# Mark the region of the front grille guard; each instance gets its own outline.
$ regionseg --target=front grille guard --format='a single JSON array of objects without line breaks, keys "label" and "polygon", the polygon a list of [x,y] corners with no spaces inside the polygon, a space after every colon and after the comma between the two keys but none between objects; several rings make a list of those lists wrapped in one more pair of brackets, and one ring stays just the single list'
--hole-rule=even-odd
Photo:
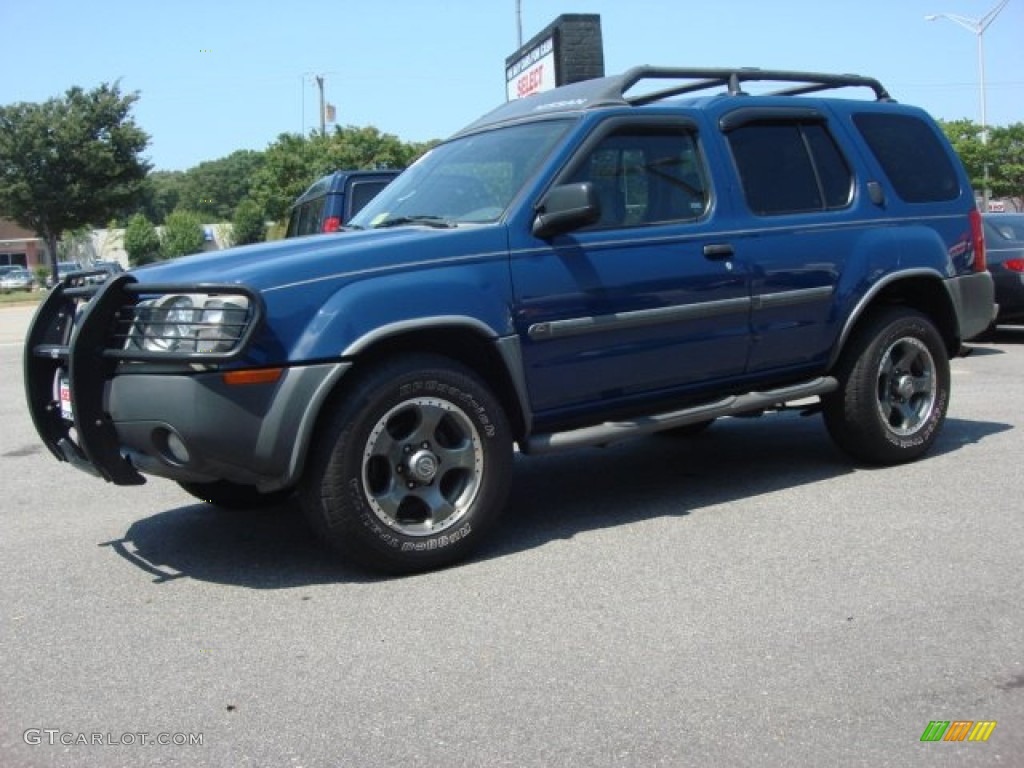
[{"label": "front grille guard", "polygon": [[[146,480],[121,453],[115,426],[103,407],[104,388],[120,361],[149,361],[211,363],[230,361],[242,355],[263,318],[264,306],[260,295],[243,286],[214,284],[175,284],[139,285],[134,275],[120,274],[100,285],[89,285],[79,276],[72,276],[57,284],[38,308],[26,337],[24,367],[26,396],[33,424],[48,449],[57,459],[118,485],[139,485]],[[156,352],[139,349],[123,349],[127,326],[141,297],[192,293],[245,296],[249,301],[249,315],[232,348],[221,352]],[[53,396],[58,370],[66,371],[73,409],[73,426],[62,417],[59,400]]]}]

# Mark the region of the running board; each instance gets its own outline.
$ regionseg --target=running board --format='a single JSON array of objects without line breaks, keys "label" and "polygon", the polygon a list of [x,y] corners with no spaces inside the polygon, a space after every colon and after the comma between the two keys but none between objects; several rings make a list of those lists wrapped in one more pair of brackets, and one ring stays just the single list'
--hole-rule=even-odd
[{"label": "running board", "polygon": [[773,390],[730,396],[702,405],[627,421],[608,422],[564,432],[533,435],[521,445],[523,453],[539,455],[584,446],[604,445],[635,436],[657,432],[725,416],[739,415],[748,412],[769,409],[787,402],[820,395],[834,391],[838,386],[837,379],[826,376],[796,385]]}]

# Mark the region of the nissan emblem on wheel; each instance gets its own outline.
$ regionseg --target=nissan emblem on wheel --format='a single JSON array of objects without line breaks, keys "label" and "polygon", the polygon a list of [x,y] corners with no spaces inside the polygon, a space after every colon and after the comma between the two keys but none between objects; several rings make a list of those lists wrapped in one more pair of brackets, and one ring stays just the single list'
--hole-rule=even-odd
[{"label": "nissan emblem on wheel", "polygon": [[345,235],[319,234],[188,257],[92,282],[72,273],[51,290],[30,324],[24,363],[28,404],[38,433],[55,458],[119,486],[164,477],[210,505],[244,508],[289,504],[302,510],[319,536],[349,561],[393,574],[433,569],[464,559],[488,536],[508,502],[516,446],[524,456],[605,444],[657,431],[690,436],[726,416],[771,415],[790,406],[821,414],[831,438],[856,462],[893,465],[921,458],[934,445],[953,400],[949,361],[967,340],[988,329],[996,314],[980,213],[962,165],[932,119],[920,109],[896,103],[881,83],[868,77],[771,70],[638,67],[621,75],[579,82],[506,103],[437,146],[392,181],[345,225]]}]

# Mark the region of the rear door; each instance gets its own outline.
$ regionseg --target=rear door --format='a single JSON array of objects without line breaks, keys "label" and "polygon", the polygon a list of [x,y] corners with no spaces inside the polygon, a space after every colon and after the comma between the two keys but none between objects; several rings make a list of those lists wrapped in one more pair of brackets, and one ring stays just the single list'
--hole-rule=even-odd
[{"label": "rear door", "polygon": [[735,208],[745,220],[730,241],[751,270],[751,314],[752,341],[748,372],[762,378],[775,372],[780,379],[820,369],[833,347],[837,322],[836,297],[847,262],[856,251],[858,241],[876,213],[863,210],[872,206],[870,200],[854,198],[855,179],[849,163],[835,138],[826,113],[813,107],[742,107],[725,114],[720,121],[739,181]]}]

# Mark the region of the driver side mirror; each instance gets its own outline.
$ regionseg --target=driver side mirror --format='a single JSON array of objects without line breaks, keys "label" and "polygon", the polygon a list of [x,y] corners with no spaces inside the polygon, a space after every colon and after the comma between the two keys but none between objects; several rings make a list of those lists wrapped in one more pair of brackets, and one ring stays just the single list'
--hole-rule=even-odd
[{"label": "driver side mirror", "polygon": [[546,239],[597,222],[600,218],[601,213],[599,201],[594,186],[591,182],[579,182],[553,187],[537,206],[532,232],[535,237]]}]

